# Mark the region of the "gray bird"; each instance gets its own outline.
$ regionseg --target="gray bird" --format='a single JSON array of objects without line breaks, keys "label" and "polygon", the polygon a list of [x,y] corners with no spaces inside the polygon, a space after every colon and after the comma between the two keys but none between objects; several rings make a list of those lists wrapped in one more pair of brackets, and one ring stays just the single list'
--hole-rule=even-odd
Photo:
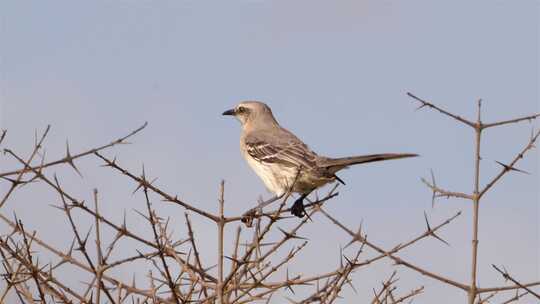
[{"label": "gray bird", "polygon": [[418,154],[398,153],[390,153],[334,158],[320,156],[314,152],[296,136],[286,129],[280,126],[274,117],[270,108],[264,103],[256,101],[247,101],[239,103],[234,109],[225,111],[222,115],[231,115],[238,119],[242,126],[240,141],[240,149],[243,156],[249,165],[262,180],[268,190],[276,195],[272,201],[280,198],[290,191],[301,195],[291,207],[291,214],[302,218],[305,214],[303,200],[314,190],[336,180],[343,184],[346,184],[335,174],[339,171],[352,165],[401,158],[414,157]]}]

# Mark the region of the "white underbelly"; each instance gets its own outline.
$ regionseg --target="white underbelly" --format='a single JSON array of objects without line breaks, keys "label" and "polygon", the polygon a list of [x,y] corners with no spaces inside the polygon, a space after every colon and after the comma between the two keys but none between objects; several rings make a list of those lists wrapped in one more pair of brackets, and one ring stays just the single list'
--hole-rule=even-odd
[{"label": "white underbelly", "polygon": [[288,167],[280,166],[276,164],[266,163],[259,162],[248,155],[246,159],[249,165],[255,172],[263,182],[268,190],[278,196],[285,194],[289,189],[293,182],[296,176],[297,172],[294,168]]},{"label": "white underbelly", "polygon": [[[305,172],[300,172],[300,175],[295,167],[289,167],[276,164],[259,162],[248,155],[246,155],[246,159],[249,165],[255,172],[263,182],[268,190],[277,196],[281,196],[289,191],[301,193],[308,193],[317,188],[322,186],[327,183],[333,181],[334,179],[330,177],[319,176]],[[290,188],[294,184],[293,190]]]}]

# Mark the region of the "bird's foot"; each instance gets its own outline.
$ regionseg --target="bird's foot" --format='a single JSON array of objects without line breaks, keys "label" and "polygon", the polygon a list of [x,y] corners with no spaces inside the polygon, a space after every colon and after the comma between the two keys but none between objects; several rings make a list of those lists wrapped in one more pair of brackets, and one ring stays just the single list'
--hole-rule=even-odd
[{"label": "bird's foot", "polygon": [[247,228],[248,227],[252,227],[254,217],[257,215],[258,208],[254,208],[249,210],[242,215],[241,222],[245,224]]},{"label": "bird's foot", "polygon": [[302,218],[306,214],[303,202],[303,197],[299,197],[294,203],[291,208],[291,214],[292,214],[297,217]]},{"label": "bird's foot", "polygon": [[283,195],[279,195],[272,198],[266,201],[262,201],[262,198],[259,199],[259,204],[255,207],[247,211],[242,215],[242,219],[241,220],[247,227],[251,227],[252,225],[253,219],[258,215],[262,214],[263,212],[263,208],[278,200],[283,197]]}]

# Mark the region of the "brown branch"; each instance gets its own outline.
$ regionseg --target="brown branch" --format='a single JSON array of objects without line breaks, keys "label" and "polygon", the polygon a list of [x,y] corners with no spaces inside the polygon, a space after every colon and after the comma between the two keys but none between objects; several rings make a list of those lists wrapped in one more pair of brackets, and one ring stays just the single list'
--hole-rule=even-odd
[{"label": "brown branch", "polygon": [[[26,162],[23,162],[23,169],[18,172],[17,176],[14,180],[10,180],[12,183],[10,188],[4,196],[0,202],[0,209],[4,205],[17,186],[21,184],[21,180],[25,172],[28,172],[29,165],[37,154],[43,143],[50,129],[50,125],[48,125],[42,135],[38,142],[36,138],[36,141],[34,147],[30,156]],[[4,177],[1,174],[0,177]],[[9,151],[5,149],[4,151]]]},{"label": "brown branch", "polygon": [[[96,271],[97,272],[96,279],[98,282],[102,282],[102,277],[104,265],[103,253],[101,247],[101,240],[100,221],[98,216],[93,217],[95,218],[94,226],[95,224],[96,246],[96,252],[97,256],[98,264]],[[98,201],[98,190],[94,189],[93,193],[94,195],[94,199],[95,213],[99,216]],[[98,284],[96,294],[96,303],[100,303],[101,298],[101,294],[102,284]]]},{"label": "brown branch", "polygon": [[474,180],[473,201],[473,222],[472,224],[473,230],[471,258],[471,282],[468,291],[468,303],[473,304],[477,295],[477,273],[478,267],[477,263],[478,253],[478,243],[479,217],[480,189],[480,177],[481,147],[482,124],[481,119],[481,100],[478,101],[477,120],[475,130],[475,148],[474,157],[475,163],[473,176]]},{"label": "brown branch", "polygon": [[516,295],[511,298],[501,303],[502,304],[507,304],[512,303],[517,301],[522,297],[523,297],[529,293],[526,291],[522,293],[519,293],[516,289]]},{"label": "brown branch", "polygon": [[[33,278],[37,289],[39,293],[40,299],[42,303],[46,303],[45,296],[41,286],[40,281],[38,277],[38,272],[39,266],[37,262],[36,261],[36,266],[30,269],[32,278]],[[24,246],[26,250],[26,254],[28,261],[30,265],[33,265],[33,258],[30,247],[30,243],[28,240],[27,235],[24,230],[24,227],[21,221],[19,221],[18,224],[20,228],[23,233],[23,238]],[[36,232],[34,232],[32,236],[32,238],[35,236]]]},{"label": "brown branch", "polygon": [[435,197],[452,197],[466,199],[471,201],[473,197],[471,195],[460,192],[455,192],[442,189],[422,178],[421,181],[435,193]]},{"label": "brown branch", "polygon": [[143,186],[143,191],[145,199],[148,215],[148,219],[152,228],[152,230],[155,242],[158,246],[158,255],[162,263],[166,276],[167,283],[171,291],[172,296],[174,301],[178,304],[182,298],[177,289],[176,285],[173,281],[168,265],[166,261],[164,252],[166,245],[160,241],[160,237],[157,231],[156,226],[158,220],[155,215],[150,202],[148,194],[148,188],[145,186]]},{"label": "brown branch", "polygon": [[[187,227],[188,229],[188,235],[191,245],[191,249],[192,247],[195,256],[195,260],[196,264],[199,269],[205,269],[203,268],[198,249],[195,242],[195,238],[192,227],[190,218],[189,217],[188,213],[184,213]],[[207,288],[203,286],[202,290],[206,298],[208,295]]]},{"label": "brown branch", "polygon": [[[51,246],[46,242],[42,240],[35,236],[32,241],[46,249],[62,259],[62,260],[80,268],[81,269],[88,272],[92,272],[91,268],[90,268],[83,263],[72,257],[71,254],[65,254],[59,250]],[[139,294],[143,296],[149,296],[149,294],[142,290],[133,287],[128,284],[122,283],[118,280],[104,274],[102,278],[117,286],[120,286],[125,289],[132,293]],[[6,223],[9,226],[15,230],[13,231],[21,234],[23,233],[16,224],[4,216],[5,215],[0,214],[0,219]],[[164,299],[158,298],[159,301],[165,303],[172,303]]]},{"label": "brown branch", "polygon": [[[0,246],[0,254],[3,259],[2,264],[4,267],[6,273],[3,276],[6,286],[0,298],[0,303],[5,303],[5,299],[12,288],[14,288],[22,303],[23,302],[22,297],[26,297],[27,301],[32,302],[33,298],[26,284],[27,279],[19,279],[24,266],[20,263],[16,263],[16,260],[12,258],[7,256]],[[9,262],[10,259],[13,260],[13,267]]]},{"label": "brown branch", "polygon": [[394,304],[403,303],[404,301],[409,299],[423,292],[424,291],[424,287],[422,285],[421,287],[414,289],[408,294],[401,297],[393,301],[392,304]]},{"label": "brown branch", "polygon": [[217,293],[217,297],[218,303],[223,304],[224,302],[223,292],[224,292],[224,280],[223,275],[224,263],[224,250],[223,246],[224,242],[224,229],[225,225],[224,214],[224,181],[222,180],[220,184],[219,193],[219,197],[218,201],[219,205],[219,221],[216,222],[218,231],[217,238],[218,244],[217,248],[218,252],[218,272]]},{"label": "brown branch", "polygon": [[[146,121],[142,126],[136,129],[125,136],[117,139],[113,141],[108,144],[97,147],[71,156],[71,161],[85,156],[90,155],[103,150],[114,146],[120,144],[125,144],[127,139],[138,133],[146,127],[148,123]],[[45,168],[57,165],[66,163],[68,161],[65,157],[58,160],[43,164],[37,167],[32,167],[19,170],[11,171],[0,173],[0,177],[4,177],[17,174],[20,174],[26,171],[40,171]]]},{"label": "brown branch", "polygon": [[[257,299],[260,299],[264,297],[273,293],[282,288],[287,288],[292,290],[292,286],[297,285],[306,285],[306,282],[299,282],[300,278],[298,277],[291,279],[287,277],[284,281],[277,283],[273,284],[263,283],[264,280],[269,277],[273,274],[283,266],[290,261],[307,245],[307,241],[304,241],[301,245],[291,250],[287,256],[283,260],[279,262],[265,273],[260,275],[262,276],[251,284],[247,284],[247,288],[243,290],[241,295],[236,297],[231,303],[235,303],[239,304],[246,303],[250,303]],[[262,292],[252,296],[248,297],[245,299],[241,300],[243,296],[248,295],[250,291],[259,287],[264,287],[267,289]],[[243,288],[245,284],[242,284],[237,287]]]},{"label": "brown branch", "polygon": [[509,164],[503,167],[499,174],[492,179],[479,193],[480,198],[488,191],[506,174],[511,171],[514,166],[519,160],[523,158],[527,151],[531,150],[535,147],[534,145],[538,138],[540,134],[540,129],[532,136],[528,143],[514,158]]},{"label": "brown branch", "polygon": [[538,299],[540,299],[540,294],[537,293],[532,290],[528,287],[522,284],[511,276],[505,269],[504,271],[497,267],[496,265],[492,264],[492,267],[496,270],[502,275],[505,280],[509,280],[511,281],[522,289],[526,290],[528,293],[534,296]]},{"label": "brown branch", "polygon": [[[65,205],[64,208],[70,209],[73,207],[78,207],[97,217],[102,221],[118,231],[118,232],[135,239],[152,247],[157,247],[156,245],[141,238],[130,232],[124,227],[117,226],[90,210],[81,203],[78,203],[77,200],[70,196],[61,189],[59,185],[53,183],[40,172],[38,172],[36,168],[31,168],[37,176],[43,180],[52,187],[57,190],[62,198],[66,197],[73,202],[71,206]],[[95,274],[96,272],[94,267],[87,267],[68,256],[56,250],[40,240],[39,244],[49,250],[61,257],[65,260],[86,270]],[[145,292],[130,287],[126,284],[121,284],[123,288],[135,293],[144,295]],[[0,214],[0,218],[14,228],[15,225],[6,218]],[[119,281],[112,278],[103,276],[106,279],[116,285],[118,285]],[[25,162],[11,151],[7,151],[23,164]],[[83,243],[79,236],[79,245]],[[89,261],[89,256],[86,260]],[[162,300],[165,302],[170,302],[168,301]],[[80,247],[84,248],[84,246],[80,246]]]},{"label": "brown branch", "polygon": [[398,280],[394,280],[394,276],[395,277],[397,273],[395,270],[386,281],[382,282],[382,287],[380,291],[375,293],[374,296],[373,300],[371,302],[372,304],[381,303],[381,299],[380,298],[386,290],[387,290]]},{"label": "brown branch", "polygon": [[[365,238],[362,238],[362,242],[372,249],[388,257],[396,262],[396,264],[404,266],[422,274],[431,278],[466,291],[468,291],[468,286],[435,273],[426,270],[402,259],[398,257],[393,255],[391,251],[387,251],[377,246],[369,241]],[[333,223],[347,233],[352,237],[355,237],[355,233],[342,224],[336,219],[332,217],[329,213],[322,209],[321,208],[321,212]]]},{"label": "brown branch", "polygon": [[[392,255],[402,250],[411,246],[422,239],[429,237],[430,235],[429,231],[425,231],[425,232],[407,242],[401,244],[396,246],[388,252],[381,253],[381,254],[372,258],[366,260],[360,263],[355,263],[353,266],[354,269],[361,267],[369,265],[388,256],[388,253],[393,254]],[[313,282],[323,279],[334,277],[341,274],[342,270],[342,267],[330,272],[318,275],[297,280],[295,283],[301,284]],[[435,233],[436,232],[443,227],[451,223],[456,218],[461,215],[461,212],[457,212],[457,213],[447,219],[431,229],[431,232]],[[357,242],[364,246],[364,241],[367,237],[362,235],[360,232],[355,232],[351,242]],[[267,286],[273,286],[281,283],[266,283]]]},{"label": "brown branch", "polygon": [[[115,230],[120,234],[126,236],[144,244],[159,250],[159,246],[135,234],[127,229],[126,225],[119,226],[115,224],[103,217],[96,213],[92,210],[84,205],[84,203],[78,200],[64,191],[59,185],[55,184],[39,171],[32,167],[33,172],[42,180],[45,182],[59,193],[61,197],[67,198],[71,203],[68,208],[76,207],[88,213],[93,217],[98,217],[100,221],[106,224]],[[215,278],[194,266],[187,263],[185,264],[192,270],[198,273],[207,279],[215,281]],[[20,162],[24,163],[24,160],[23,160],[11,151],[7,151],[12,155]],[[141,184],[148,184],[144,177],[144,182]],[[63,210],[64,207],[60,209]],[[152,187],[148,187],[149,189]]]},{"label": "brown branch", "polygon": [[[59,192],[62,203],[64,207],[63,209],[67,217],[77,241],[79,246],[78,249],[84,256],[91,271],[95,276],[96,278],[100,276],[97,271],[95,266],[86,249],[86,244],[89,236],[87,233],[86,238],[82,239],[71,213],[71,209],[68,204],[65,197],[62,192]],[[105,294],[111,303],[114,303],[114,299],[106,287],[103,281],[102,280],[98,281]],[[56,176],[54,177],[57,188],[61,189],[60,183]]]},{"label": "brown branch", "polygon": [[445,115],[465,124],[471,127],[475,128],[475,123],[472,122],[460,116],[451,113],[446,110],[439,107],[431,103],[420,98],[409,92],[407,92],[407,95],[412,98],[421,103],[421,106],[417,109],[420,109],[424,107],[428,107],[432,109],[436,110]]},{"label": "brown branch", "polygon": [[194,207],[192,205],[182,201],[175,196],[170,195],[166,193],[160,189],[154,186],[150,183],[144,178],[136,176],[121,167],[116,163],[116,159],[111,161],[111,160],[105,157],[98,152],[93,153],[103,160],[106,164],[105,166],[111,167],[122,173],[123,175],[127,176],[136,181],[139,185],[138,187],[142,186],[146,187],[163,198],[163,200],[169,202],[177,204],[183,207],[188,210],[192,211],[215,222],[219,221],[218,217],[210,213]]},{"label": "brown branch", "polygon": [[[512,286],[492,287],[482,288],[478,288],[478,293],[482,293],[498,291],[507,291],[519,289],[522,288],[518,285],[514,285]],[[536,282],[525,283],[527,284],[522,284],[523,286],[528,287],[533,287],[540,286],[540,281],[534,281]]]},{"label": "brown branch", "polygon": [[[25,168],[18,171],[21,179],[3,178],[15,184],[27,183],[21,178],[23,174],[34,172],[34,177],[30,181],[38,180],[43,181],[60,195],[63,205],[60,209],[66,213],[75,235],[74,241],[87,263],[74,259],[72,248],[66,253],[51,246],[15,226],[10,236],[16,235],[26,239],[22,254],[18,247],[11,253],[0,242],[0,253],[6,253],[13,262],[14,267],[4,265],[11,281],[1,297],[5,297],[10,289],[23,301],[34,301],[33,297],[39,297],[43,303],[46,296],[58,301],[66,291],[68,297],[76,297],[54,283],[52,271],[68,263],[93,276],[79,297],[85,301],[100,303],[102,294],[114,292],[115,298],[108,298],[109,302],[121,304],[130,298],[135,303],[249,303],[262,300],[269,302],[271,297],[284,288],[294,293],[293,287],[303,285],[317,285],[300,303],[331,303],[338,299],[343,288],[348,284],[355,290],[350,276],[356,269],[370,265],[376,261],[389,258],[397,264],[467,292],[470,299],[485,303],[499,291],[516,290],[537,286],[533,283],[491,288],[479,288],[476,281],[477,255],[478,209],[481,193],[478,184],[480,177],[480,135],[482,130],[495,124],[482,124],[480,117],[480,101],[478,105],[478,118],[474,123],[410,94],[423,107],[431,108],[474,128],[476,132],[475,165],[475,190],[473,194],[450,191],[437,186],[435,182],[422,181],[433,191],[434,197],[453,197],[472,200],[474,204],[472,283],[468,285],[450,279],[442,275],[428,271],[397,256],[398,252],[428,237],[434,237],[446,243],[435,232],[459,216],[460,212],[432,228],[425,215],[427,228],[416,237],[387,250],[368,240],[361,228],[354,232],[329,215],[321,206],[336,195],[334,187],[325,197],[305,205],[309,216],[296,223],[291,230],[277,227],[276,223],[288,222],[292,218],[284,213],[290,211],[286,204],[290,191],[277,209],[264,212],[261,207],[251,217],[254,224],[251,240],[241,244],[241,226],[237,228],[231,256],[225,256],[226,224],[243,220],[246,215],[225,217],[224,202],[224,184],[220,187],[219,212],[214,214],[168,194],[146,177],[144,170],[141,176],[133,174],[116,163],[116,159],[108,159],[98,151],[92,152],[109,167],[136,182],[137,188],[144,191],[147,214],[137,212],[150,222],[154,240],[148,240],[127,229],[125,218],[122,225],[115,224],[99,212],[97,192],[94,192],[94,208],[87,207],[84,202],[66,193],[55,176],[56,183],[46,177],[43,168],[54,163],[45,164],[43,155],[41,166],[30,167],[32,160],[25,161],[10,150],[4,150],[15,157]],[[318,211],[352,238],[346,247],[356,243],[361,244],[355,256],[342,256],[340,265],[332,271],[307,277],[302,275],[290,276],[287,268],[285,278],[273,279],[281,269],[284,273],[286,265],[292,263],[307,242],[294,248],[284,257],[277,258],[287,242],[304,239],[298,232]],[[161,199],[180,206],[216,223],[217,241],[217,270],[211,271],[214,266],[204,269],[197,244],[194,231],[186,212],[187,237],[174,240],[169,228],[169,220],[161,219],[152,208],[150,196],[153,191]],[[137,289],[135,277],[130,285],[106,275],[106,271],[122,265],[127,266],[138,260],[144,260],[154,267],[148,274],[149,290]],[[376,295],[374,304],[403,303],[423,291],[423,287],[415,289],[401,296],[397,296],[395,281],[391,279]],[[31,255],[30,246],[32,242],[54,253],[62,261],[51,265],[49,273],[32,271],[32,267],[39,268],[39,262],[34,263]],[[151,251],[136,249],[138,256],[119,256],[115,261],[107,262],[113,251],[125,239],[149,247]],[[73,208],[81,210],[94,221],[94,226],[86,236],[80,233],[71,212]],[[96,262],[88,256],[86,245],[89,235],[95,229]],[[116,234],[104,252],[102,249],[102,227],[111,228]],[[66,147],[66,156],[58,162],[72,166],[80,174],[74,163],[74,158]],[[360,263],[359,257],[365,245],[377,253]],[[268,241],[273,231],[282,232],[277,241]],[[33,287],[34,282],[41,290],[25,291],[25,283]],[[502,125],[523,120],[530,117],[498,122]],[[230,271],[225,274],[225,258],[230,260]],[[503,165],[505,171],[515,170],[513,164]],[[171,257],[179,267],[178,273],[172,267]],[[11,221],[0,214],[0,218],[9,225]],[[12,254],[18,254],[25,262],[17,260]],[[481,293],[492,292],[482,299]],[[165,299],[157,296],[166,293]]]},{"label": "brown branch", "polygon": [[529,122],[536,119],[540,116],[540,112],[536,114],[530,115],[513,119],[495,122],[493,123],[483,124],[483,128],[485,129],[493,127],[500,126],[508,124],[516,123],[524,121],[529,121]]},{"label": "brown branch", "polygon": [[[304,207],[306,210],[312,207],[315,207],[330,200],[335,197],[339,195],[339,192],[332,192],[340,185],[336,185],[332,190],[330,194],[321,199],[312,202],[304,205]],[[286,213],[291,211],[291,208],[278,208],[278,209],[262,213],[253,214],[252,216],[254,219],[266,217],[271,218],[278,214]],[[225,220],[227,223],[232,222],[241,221],[245,216],[233,216],[231,217],[226,217]]]},{"label": "brown branch", "polygon": [[475,162],[473,174],[474,180],[473,191],[472,195],[457,192],[449,191],[439,188],[435,183],[434,176],[432,183],[422,180],[433,192],[433,203],[437,196],[455,197],[473,200],[472,250],[471,257],[471,283],[466,289],[468,296],[468,303],[473,304],[476,297],[482,292],[501,290],[496,288],[486,288],[480,289],[477,285],[478,253],[479,208],[480,200],[484,194],[492,188],[498,180],[507,173],[511,171],[526,172],[514,167],[518,160],[522,158],[526,152],[534,147],[534,143],[538,137],[540,133],[532,134],[531,139],[528,144],[514,159],[509,165],[497,161],[503,168],[500,173],[496,176],[482,189],[480,187],[480,179],[481,145],[482,131],[488,128],[507,124],[536,119],[540,114],[536,114],[523,117],[486,124],[482,124],[481,113],[481,109],[482,103],[480,99],[478,102],[477,117],[475,122],[463,118],[421,99],[410,93],[407,94],[422,104],[419,108],[427,107],[432,108],[454,119],[471,127],[475,130],[475,149],[474,156]]},{"label": "brown branch", "polygon": [[15,250],[10,247],[7,241],[0,238],[0,246],[8,253],[10,257],[17,259],[22,265],[32,273],[33,272],[37,274],[37,279],[40,287],[45,287],[45,290],[49,291],[62,300],[66,303],[70,302],[64,295],[52,287],[48,282],[50,282],[54,284],[70,294],[76,298],[82,303],[87,303],[87,301],[79,295],[56,279],[47,273],[38,268],[31,263],[26,260],[26,258],[18,254],[18,250]]}]

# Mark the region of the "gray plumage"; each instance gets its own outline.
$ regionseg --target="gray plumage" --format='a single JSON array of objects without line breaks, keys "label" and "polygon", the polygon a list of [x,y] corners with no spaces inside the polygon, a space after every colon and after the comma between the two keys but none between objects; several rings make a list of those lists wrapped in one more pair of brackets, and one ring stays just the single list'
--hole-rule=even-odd
[{"label": "gray plumage", "polygon": [[[400,153],[391,153],[335,158],[320,156],[314,152],[296,136],[286,129],[280,126],[274,117],[270,108],[263,102],[249,101],[238,104],[234,109],[226,111],[222,115],[233,115],[240,121],[242,128],[240,139],[240,148],[243,155],[250,166],[263,181],[266,187],[277,196],[282,196],[290,190],[301,194],[301,199],[317,188],[335,180],[343,181],[336,176],[337,172],[352,165],[394,159],[418,156],[416,154]],[[296,215],[303,214],[303,210]]]}]

